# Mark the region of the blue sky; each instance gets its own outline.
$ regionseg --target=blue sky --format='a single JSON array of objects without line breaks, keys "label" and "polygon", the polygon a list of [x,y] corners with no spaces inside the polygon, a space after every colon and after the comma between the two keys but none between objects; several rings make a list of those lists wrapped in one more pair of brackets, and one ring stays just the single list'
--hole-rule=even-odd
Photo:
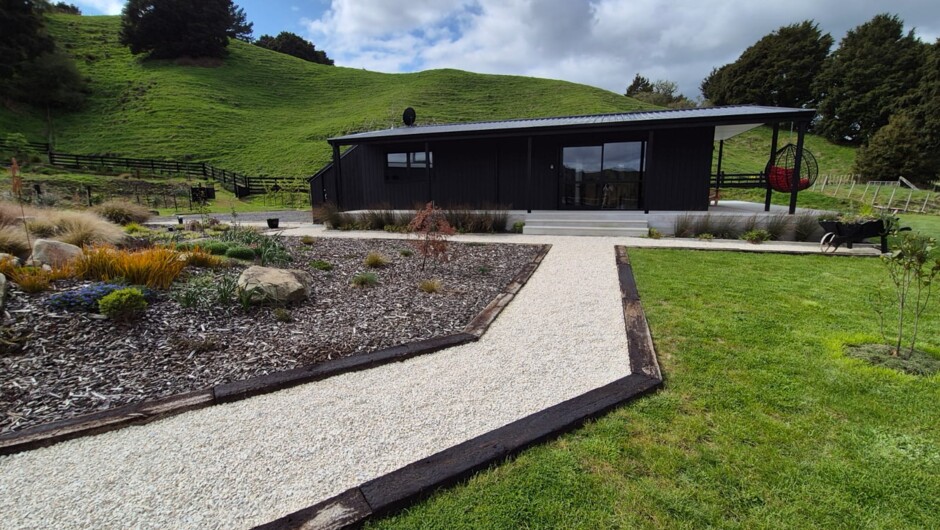
[{"label": "blue sky", "polygon": [[[387,72],[406,72],[436,68],[454,68],[477,72],[545,77],[583,83],[622,93],[636,74],[677,82],[681,92],[693,98],[699,95],[699,83],[713,68],[735,60],[745,48],[781,26],[811,19],[838,42],[846,31],[884,12],[896,14],[927,43],[940,38],[940,11],[935,0],[789,0],[782,2],[739,0],[236,0],[254,24],[255,37],[289,30],[308,39],[334,59],[337,65]],[[72,0],[87,14],[120,13],[122,0]]]}]

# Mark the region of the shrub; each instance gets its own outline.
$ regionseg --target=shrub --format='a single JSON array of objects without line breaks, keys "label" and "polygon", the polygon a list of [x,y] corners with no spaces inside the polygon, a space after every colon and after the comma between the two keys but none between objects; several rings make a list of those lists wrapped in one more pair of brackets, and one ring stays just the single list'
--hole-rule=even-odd
[{"label": "shrub", "polygon": [[290,311],[282,307],[274,308],[273,314],[276,321],[284,323],[288,323],[293,322],[293,318]]},{"label": "shrub", "polygon": [[410,249],[401,249],[399,250],[399,254],[403,257],[411,257],[414,255],[414,251]]},{"label": "shrub", "polygon": [[439,262],[445,262],[449,260],[449,243],[448,238],[455,233],[440,209],[434,207],[433,202],[428,202],[423,210],[418,211],[408,227],[410,232],[417,234],[418,240],[414,242],[415,249],[422,255],[422,270],[424,269],[429,258],[435,259]]},{"label": "shrub", "polygon": [[143,294],[138,288],[124,288],[113,292],[103,297],[99,301],[99,312],[112,320],[125,322],[139,318],[147,307],[147,303]]},{"label": "shrub", "polygon": [[769,234],[771,239],[776,240],[780,240],[784,238],[790,226],[790,220],[788,215],[773,215],[766,218],[765,223],[765,229]]},{"label": "shrub", "polygon": [[246,260],[253,260],[255,257],[255,251],[249,247],[241,246],[232,246],[225,251],[225,256],[232,258]]},{"label": "shrub", "polygon": [[698,240],[707,241],[711,241],[714,239],[714,235],[710,233],[701,233],[696,236]]},{"label": "shrub", "polygon": [[511,231],[512,233],[516,233],[519,234],[523,233],[525,222],[523,221],[516,221],[513,225]]},{"label": "shrub", "polygon": [[435,279],[430,279],[426,280],[422,280],[418,285],[420,290],[426,293],[432,294],[440,292],[442,288],[442,281]]},{"label": "shrub", "polygon": [[204,249],[213,255],[224,255],[231,245],[225,242],[221,241],[210,241],[203,246]]},{"label": "shrub", "polygon": [[352,285],[358,287],[367,287],[376,285],[378,282],[378,277],[374,273],[368,272],[361,272],[363,273],[358,273],[352,277],[351,282]]},{"label": "shrub", "polygon": [[126,236],[120,227],[90,212],[61,211],[53,214],[51,221],[59,227],[58,234],[55,239],[78,246],[102,245],[110,245],[120,243]]},{"label": "shrub", "polygon": [[187,222],[185,226],[186,230],[193,231],[203,231],[203,226],[201,222],[197,220],[192,220]]},{"label": "shrub", "polygon": [[740,238],[751,243],[758,244],[768,240],[771,238],[771,234],[767,231],[763,229],[754,229],[743,233]]},{"label": "shrub", "polygon": [[389,263],[388,259],[381,254],[373,251],[369,253],[366,257],[363,262],[367,267],[374,268],[379,268],[387,266]]},{"label": "shrub", "polygon": [[808,214],[799,214],[794,220],[794,238],[798,241],[809,241],[812,237],[820,228],[817,218],[815,216]]},{"label": "shrub", "polygon": [[316,240],[314,237],[308,235],[306,236],[302,236],[300,239],[301,243],[305,245],[312,245],[314,244]]},{"label": "shrub", "polygon": [[7,225],[0,227],[0,252],[10,254],[22,258],[26,258],[30,253],[31,249],[27,241],[25,232],[22,226]]},{"label": "shrub", "polygon": [[323,224],[329,229],[350,230],[359,228],[359,222],[355,215],[350,214],[340,211],[338,207],[332,203],[328,203],[314,210],[314,220]]},{"label": "shrub", "polygon": [[330,271],[333,269],[333,265],[329,262],[322,260],[318,259],[310,262],[310,266],[316,270],[325,271]]},{"label": "shrub", "polygon": [[693,226],[694,222],[693,217],[687,214],[685,214],[675,217],[674,232],[675,237],[685,238],[694,236],[694,230]]},{"label": "shrub", "polygon": [[46,303],[53,308],[63,310],[84,311],[93,312],[98,310],[98,303],[101,298],[117,290],[124,288],[123,285],[112,283],[96,283],[80,288],[54,294],[47,299]]},{"label": "shrub", "polygon": [[75,273],[84,279],[103,281],[122,279],[129,283],[159,289],[167,289],[187,265],[180,257],[180,253],[175,250],[164,247],[155,247],[131,252],[103,246],[89,249],[75,262]]},{"label": "shrub", "polygon": [[127,225],[130,223],[146,223],[151,217],[151,213],[146,207],[124,200],[119,199],[106,201],[92,209],[107,220],[120,225]]},{"label": "shrub", "polygon": [[[234,227],[220,236],[220,240],[231,243],[233,247],[250,247],[259,259],[261,265],[272,264],[280,265],[291,262],[291,257],[279,236],[271,236],[263,234],[256,230],[248,227]],[[239,259],[252,259],[251,256]]]},{"label": "shrub", "polygon": [[655,228],[649,228],[648,231],[648,237],[652,239],[661,239],[662,237],[662,233],[658,230]]}]

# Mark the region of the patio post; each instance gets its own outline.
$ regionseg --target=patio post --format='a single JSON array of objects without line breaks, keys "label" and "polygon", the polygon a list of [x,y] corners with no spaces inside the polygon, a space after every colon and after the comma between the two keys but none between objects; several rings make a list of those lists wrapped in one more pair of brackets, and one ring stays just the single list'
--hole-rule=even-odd
[{"label": "patio post", "polygon": [[425,141],[424,147],[426,170],[427,177],[428,181],[428,201],[433,203],[432,186],[432,170],[431,165],[429,143]]},{"label": "patio post", "polygon": [[798,123],[798,129],[797,148],[795,156],[794,165],[795,165],[792,178],[789,210],[789,214],[794,215],[796,209],[797,197],[799,190],[801,165],[802,161],[802,153],[807,123],[802,121]]},{"label": "patio post", "polygon": [[527,213],[532,213],[532,138],[530,135],[527,139],[527,151],[526,174],[526,191]]},{"label": "patio post", "polygon": [[332,144],[333,158],[333,170],[335,192],[334,202],[339,209],[340,207],[341,171],[341,161],[339,145],[334,143]]},{"label": "patio post", "polygon": [[[770,160],[768,167],[768,169],[774,166],[778,140],[779,130],[779,123],[774,123],[773,127],[771,147]],[[769,182],[769,174],[765,176],[767,186],[765,200],[765,206],[764,210],[765,212],[770,210],[772,191]]]}]

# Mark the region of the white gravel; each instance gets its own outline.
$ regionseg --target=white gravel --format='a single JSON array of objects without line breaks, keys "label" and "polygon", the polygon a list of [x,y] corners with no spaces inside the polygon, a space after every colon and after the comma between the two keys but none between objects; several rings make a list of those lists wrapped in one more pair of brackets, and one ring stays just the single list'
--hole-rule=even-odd
[{"label": "white gravel", "polygon": [[[348,374],[235,403],[194,411],[143,426],[129,428],[0,459],[0,528],[245,528],[275,519],[414,461],[629,374],[627,350],[613,247],[623,239],[504,236],[467,237],[471,240],[552,243],[553,248],[528,283],[478,342],[363,372]],[[329,236],[367,237],[360,233],[331,233],[302,229]]]}]

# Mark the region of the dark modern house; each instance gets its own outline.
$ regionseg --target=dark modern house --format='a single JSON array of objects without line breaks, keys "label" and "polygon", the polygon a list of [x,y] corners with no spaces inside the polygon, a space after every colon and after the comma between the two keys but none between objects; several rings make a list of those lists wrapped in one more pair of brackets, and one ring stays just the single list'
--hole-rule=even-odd
[{"label": "dark modern house", "polygon": [[[731,137],[767,123],[774,127],[773,143],[767,159],[776,151],[779,124],[793,124],[801,148],[806,127],[815,115],[815,110],[753,106],[719,107],[467,123],[402,127],[330,138],[334,161],[310,179],[312,204],[333,202],[346,211],[380,206],[405,210],[430,200],[441,206],[481,207],[499,205],[521,210],[592,210],[691,211],[708,209],[715,146]],[[798,169],[793,181],[799,182]]]}]

